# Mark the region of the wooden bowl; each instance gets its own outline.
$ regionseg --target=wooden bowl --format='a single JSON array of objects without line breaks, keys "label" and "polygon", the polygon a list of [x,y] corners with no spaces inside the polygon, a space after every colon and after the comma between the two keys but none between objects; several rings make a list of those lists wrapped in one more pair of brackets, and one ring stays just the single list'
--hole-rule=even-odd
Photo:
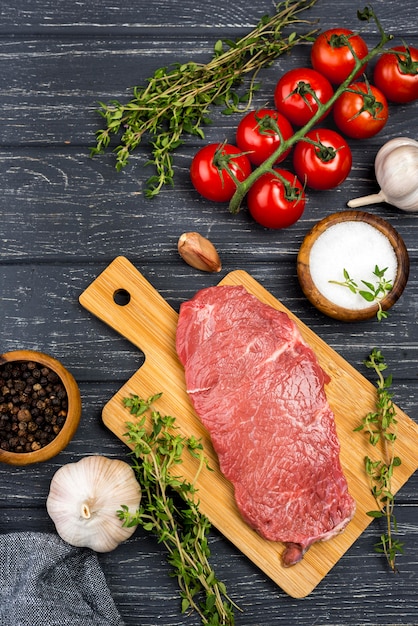
[{"label": "wooden bowl", "polygon": [[[53,457],[65,448],[75,433],[77,429],[81,415],[81,399],[78,386],[72,374],[56,359],[46,354],[40,352],[28,350],[17,350],[0,355],[0,372],[4,364],[10,362],[33,362],[42,366],[46,367],[57,375],[64,387],[67,395],[67,401],[68,405],[65,420],[60,430],[50,442],[37,450],[28,452],[7,451],[0,448],[0,461],[12,465],[26,465],[45,461]],[[0,385],[3,381],[0,377]]]},{"label": "wooden bowl", "polygon": [[314,306],[328,316],[343,321],[357,321],[369,319],[376,316],[379,308],[377,302],[363,308],[348,308],[332,301],[319,290],[312,278],[310,268],[310,258],[313,247],[321,235],[332,226],[346,222],[363,222],[375,228],[387,238],[396,256],[397,262],[397,268],[396,275],[393,281],[393,288],[381,299],[380,304],[384,311],[388,310],[400,297],[406,285],[409,274],[409,256],[403,240],[394,228],[382,218],[362,211],[352,210],[331,214],[316,224],[306,236],[301,246],[297,259],[297,274],[303,293]]}]

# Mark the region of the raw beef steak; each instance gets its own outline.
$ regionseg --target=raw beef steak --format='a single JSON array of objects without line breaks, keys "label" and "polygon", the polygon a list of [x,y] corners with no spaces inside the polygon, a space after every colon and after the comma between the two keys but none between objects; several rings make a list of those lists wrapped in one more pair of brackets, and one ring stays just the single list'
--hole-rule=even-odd
[{"label": "raw beef steak", "polygon": [[201,290],[189,301],[181,305],[176,338],[177,352],[185,370],[187,390],[197,414],[209,432],[224,476],[233,484],[236,502],[243,518],[265,539],[286,543],[283,565],[292,565],[300,560],[311,544],[332,537],[343,530],[354,514],[355,504],[349,493],[339,460],[339,442],[337,438],[333,414],[326,399],[324,384],[330,380],[302,338],[294,322],[285,314],[263,303],[239,286],[218,286]]}]

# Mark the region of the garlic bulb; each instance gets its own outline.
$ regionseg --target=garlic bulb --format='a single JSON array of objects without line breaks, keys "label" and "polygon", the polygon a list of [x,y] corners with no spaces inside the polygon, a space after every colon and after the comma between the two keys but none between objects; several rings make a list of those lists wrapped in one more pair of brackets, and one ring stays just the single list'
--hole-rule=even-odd
[{"label": "garlic bulb", "polygon": [[100,456],[88,456],[77,462],[67,464],[58,469],[52,479],[46,505],[48,513],[55,525],[57,531],[61,538],[71,545],[79,547],[88,547],[98,552],[109,552],[133,534],[135,527],[123,527],[116,513],[125,504],[133,514],[138,508],[141,497],[141,490],[132,468],[125,462]]},{"label": "garlic bulb", "polygon": [[380,187],[379,193],[351,200],[346,204],[350,207],[355,208],[374,203],[385,202],[391,204],[404,211],[411,212],[418,211],[418,142],[408,137],[399,137],[389,141],[382,146],[375,157],[375,172],[377,181]]}]

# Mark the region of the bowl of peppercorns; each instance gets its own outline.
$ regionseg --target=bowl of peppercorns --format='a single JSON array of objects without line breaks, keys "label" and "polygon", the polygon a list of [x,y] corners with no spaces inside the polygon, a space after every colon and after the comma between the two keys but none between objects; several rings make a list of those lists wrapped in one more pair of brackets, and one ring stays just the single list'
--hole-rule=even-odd
[{"label": "bowl of peppercorns", "polygon": [[81,416],[81,400],[78,386],[72,374],[56,359],[46,354],[30,350],[17,350],[0,355],[0,462],[16,465],[25,465],[48,460],[65,448],[75,433]]}]

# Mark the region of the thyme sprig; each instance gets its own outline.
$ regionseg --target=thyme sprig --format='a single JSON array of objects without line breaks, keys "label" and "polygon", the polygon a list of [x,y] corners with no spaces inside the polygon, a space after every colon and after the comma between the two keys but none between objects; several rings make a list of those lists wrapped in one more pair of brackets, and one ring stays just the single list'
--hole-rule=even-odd
[{"label": "thyme sprig", "polygon": [[388,267],[381,269],[376,264],[373,274],[378,280],[375,284],[369,281],[361,280],[363,288],[357,284],[344,267],[343,271],[344,281],[328,280],[329,283],[346,287],[354,294],[359,294],[366,302],[375,303],[378,305],[376,316],[379,321],[389,316],[388,312],[382,309],[381,300],[392,290],[393,286],[392,281],[384,277]]},{"label": "thyme sprig", "polygon": [[369,456],[365,457],[365,470],[370,482],[371,491],[375,499],[378,508],[367,513],[371,517],[385,519],[386,529],[380,536],[379,542],[375,546],[376,552],[384,554],[390,567],[393,572],[398,572],[396,561],[397,554],[403,553],[403,544],[393,536],[398,531],[396,518],[394,513],[395,499],[392,488],[392,477],[395,468],[401,466],[401,459],[395,455],[395,444],[397,437],[397,426],[396,411],[392,399],[393,395],[391,391],[392,375],[384,376],[382,372],[388,368],[381,350],[373,349],[365,363],[366,367],[374,370],[378,376],[376,386],[377,390],[376,403],[376,410],[367,414],[355,431],[365,430],[368,436],[370,444],[375,448],[381,442],[384,459],[372,460]]},{"label": "thyme sprig", "polygon": [[[116,168],[119,172],[128,162],[130,156],[146,135],[151,146],[151,159],[146,163],[154,165],[156,173],[147,179],[146,196],[156,196],[164,185],[173,184],[173,151],[183,143],[184,134],[195,135],[204,138],[204,126],[210,122],[209,114],[212,105],[225,106],[224,112],[229,114],[250,107],[254,93],[258,87],[256,80],[261,69],[268,66],[280,55],[291,50],[297,43],[310,40],[317,31],[313,29],[303,34],[292,31],[286,37],[281,33],[285,27],[311,23],[300,18],[299,13],[313,6],[317,0],[285,0],[277,4],[275,15],[262,17],[258,24],[250,33],[238,40],[217,40],[212,58],[206,65],[191,61],[183,64],[177,63],[156,70],[146,87],[134,87],[133,98],[125,104],[113,99],[109,104],[101,102],[99,112],[106,122],[105,128],[96,131],[96,144],[91,150],[91,156],[102,153],[110,146],[112,135],[120,135],[120,144],[113,149],[116,155]],[[249,86],[240,96],[236,90],[247,74],[249,78]],[[245,108],[238,108],[245,102]]]},{"label": "thyme sprig", "polygon": [[[182,614],[193,610],[198,613],[203,624],[232,626],[234,622],[234,608],[238,608],[228,597],[225,585],[216,576],[209,562],[210,550],[207,537],[211,527],[209,520],[200,512],[195,483],[200,473],[205,467],[210,470],[201,442],[193,436],[185,437],[179,434],[174,417],[163,415],[151,406],[163,395],[159,393],[145,400],[135,395],[123,399],[123,405],[139,420],[127,423],[127,441],[132,448],[133,468],[142,490],[140,508],[133,515],[124,505],[117,514],[126,526],[139,526],[156,535],[159,542],[164,544],[168,553],[167,559],[179,584]],[[199,461],[196,475],[191,483],[178,475],[178,466],[182,464],[185,450]]]}]

